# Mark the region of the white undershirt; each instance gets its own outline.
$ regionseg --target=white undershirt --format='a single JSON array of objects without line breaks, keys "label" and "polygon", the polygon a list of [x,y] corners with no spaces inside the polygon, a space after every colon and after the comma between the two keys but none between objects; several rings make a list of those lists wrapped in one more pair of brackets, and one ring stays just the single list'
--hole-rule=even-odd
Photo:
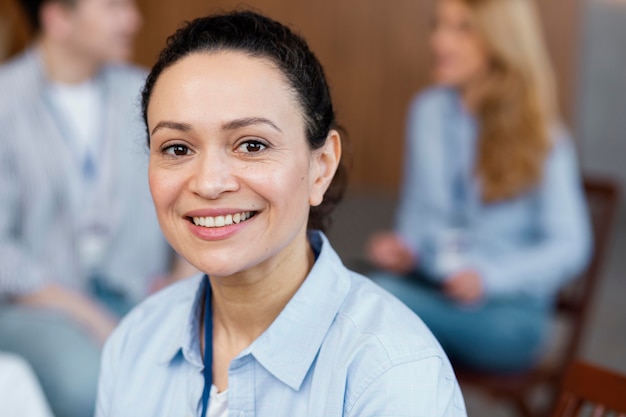
[{"label": "white undershirt", "polygon": [[216,386],[212,384],[210,392],[209,403],[207,413],[207,417],[228,417],[228,389],[218,393]]},{"label": "white undershirt", "polygon": [[51,83],[49,87],[50,97],[57,113],[60,118],[63,125],[63,129],[68,130],[65,134],[71,135],[72,146],[75,146],[78,155],[83,156],[88,151],[94,152],[99,138],[100,119],[103,113],[102,105],[103,105],[98,86],[94,79],[80,84],[72,85],[55,83]]}]

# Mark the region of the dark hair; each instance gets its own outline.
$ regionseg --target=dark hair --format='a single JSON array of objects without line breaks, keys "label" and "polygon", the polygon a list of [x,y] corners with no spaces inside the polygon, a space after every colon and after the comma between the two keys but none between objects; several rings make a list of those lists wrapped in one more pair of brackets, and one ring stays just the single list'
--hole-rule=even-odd
[{"label": "dark hair", "polygon": [[78,0],[20,0],[20,3],[27,19],[31,27],[34,32],[39,32],[41,28],[40,12],[42,7],[45,3],[52,2],[56,2],[65,4],[69,6],[75,6]]},{"label": "dark hair", "polygon": [[[338,129],[329,90],[322,66],[307,45],[305,40],[280,23],[252,11],[235,11],[229,13],[199,18],[187,23],[168,38],[167,43],[147,77],[142,93],[142,114],[147,129],[147,110],[155,83],[164,70],[186,56],[194,53],[230,50],[239,51],[253,57],[270,59],[282,73],[297,96],[305,121],[306,135],[310,148],[319,150],[324,144],[331,129]],[[312,208],[309,215],[308,228],[325,230],[330,224],[330,214],[343,195],[347,179],[345,166],[341,162],[321,205]],[[149,144],[150,135],[147,130]]]}]

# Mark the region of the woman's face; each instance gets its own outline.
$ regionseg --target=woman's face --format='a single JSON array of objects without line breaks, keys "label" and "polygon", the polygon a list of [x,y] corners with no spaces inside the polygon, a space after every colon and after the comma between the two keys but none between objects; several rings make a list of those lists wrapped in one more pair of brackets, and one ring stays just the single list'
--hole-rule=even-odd
[{"label": "woman's face", "polygon": [[162,72],[154,87],[148,109],[148,126],[151,138],[150,147],[149,181],[159,221],[166,237],[177,251],[203,272],[216,277],[229,276],[256,268],[271,270],[300,251],[306,247],[306,229],[310,205],[319,205],[336,169],[340,151],[338,135],[333,130],[323,148],[311,151],[305,136],[305,124],[296,96],[279,71],[268,59],[252,58],[240,52],[192,53]]},{"label": "woman's face", "polygon": [[448,86],[462,88],[484,75],[488,69],[488,55],[484,43],[473,25],[471,11],[465,4],[458,0],[440,0],[437,5],[434,21],[434,26],[430,40],[434,61],[434,76],[437,83]]}]

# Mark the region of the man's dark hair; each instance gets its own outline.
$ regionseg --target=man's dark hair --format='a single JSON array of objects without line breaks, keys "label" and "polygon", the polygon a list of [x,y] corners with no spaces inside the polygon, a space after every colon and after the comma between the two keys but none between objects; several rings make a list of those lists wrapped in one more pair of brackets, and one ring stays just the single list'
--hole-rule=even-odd
[{"label": "man's dark hair", "polygon": [[[165,47],[147,78],[142,94],[142,108],[143,118],[147,129],[147,111],[154,85],[163,71],[181,59],[193,53],[207,53],[219,51],[238,51],[253,57],[268,59],[276,65],[294,92],[300,105],[305,122],[307,140],[311,149],[319,149],[324,145],[330,130],[338,128],[329,89],[322,66],[309,48],[305,40],[280,23],[251,11],[236,11],[228,13],[200,18],[187,23],[169,38]],[[325,230],[330,223],[330,214],[341,199],[345,188],[347,178],[345,166],[341,162],[321,205],[312,208],[309,215],[308,228]]]}]

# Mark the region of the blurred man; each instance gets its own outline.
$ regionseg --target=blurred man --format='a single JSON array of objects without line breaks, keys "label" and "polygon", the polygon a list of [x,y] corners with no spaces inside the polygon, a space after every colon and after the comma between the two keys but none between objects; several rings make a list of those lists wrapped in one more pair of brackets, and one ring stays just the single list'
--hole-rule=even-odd
[{"label": "blurred man", "polygon": [[171,250],[161,235],[147,187],[147,156],[143,129],[137,104],[145,72],[123,63],[131,54],[134,37],[142,20],[132,0],[23,0],[22,4],[38,34],[36,42],[25,52],[0,68],[0,246],[0,350],[13,351],[27,359],[33,367],[55,414],[59,416],[84,417],[92,415],[101,345],[119,319],[146,291],[151,279],[166,276],[172,256]]}]

